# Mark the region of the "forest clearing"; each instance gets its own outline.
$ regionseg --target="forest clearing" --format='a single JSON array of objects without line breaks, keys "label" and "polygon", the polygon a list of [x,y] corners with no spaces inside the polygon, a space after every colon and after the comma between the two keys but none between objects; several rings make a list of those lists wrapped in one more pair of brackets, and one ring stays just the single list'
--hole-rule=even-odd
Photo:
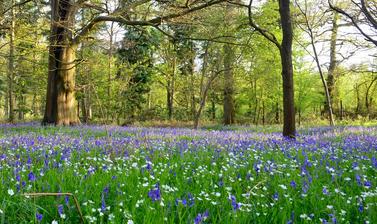
[{"label": "forest clearing", "polygon": [[288,223],[377,223],[377,0],[86,0],[0,0],[0,224],[17,223],[123,223],[130,224],[153,223]]}]

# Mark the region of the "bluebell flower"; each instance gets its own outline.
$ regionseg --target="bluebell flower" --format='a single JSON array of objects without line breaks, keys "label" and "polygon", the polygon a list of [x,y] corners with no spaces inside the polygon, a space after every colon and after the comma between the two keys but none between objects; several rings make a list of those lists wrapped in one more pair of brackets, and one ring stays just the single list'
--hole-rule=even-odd
[{"label": "bluebell flower", "polygon": [[106,211],[106,203],[103,195],[102,194],[101,201],[101,211],[104,212]]},{"label": "bluebell flower", "polygon": [[189,192],[187,196],[188,200],[188,204],[190,208],[191,207],[195,204],[195,200],[192,194],[190,193]]},{"label": "bluebell flower", "polygon": [[36,216],[36,218],[38,222],[41,222],[43,218],[43,215],[38,213],[37,211]]},{"label": "bluebell flower", "polygon": [[241,206],[241,204],[236,202],[236,200],[235,196],[231,195],[230,198],[232,207],[234,211],[238,210]]},{"label": "bluebell flower", "polygon": [[199,224],[206,220],[209,216],[209,214],[208,210],[203,213],[199,213],[196,217],[194,221],[194,224]]},{"label": "bluebell flower", "polygon": [[60,215],[64,214],[64,206],[61,204],[59,204],[58,207],[58,214]]},{"label": "bluebell flower", "polygon": [[181,201],[184,206],[187,206],[187,201],[184,197],[182,200],[183,201]]},{"label": "bluebell flower", "polygon": [[152,189],[148,192],[148,196],[150,197],[153,202],[161,200],[161,193],[158,182],[153,189]]},{"label": "bluebell flower", "polygon": [[355,177],[356,180],[358,185],[361,186],[362,185],[361,178],[357,173]]},{"label": "bluebell flower", "polygon": [[274,201],[275,200],[278,200],[279,199],[279,195],[278,192],[275,192],[273,196]]},{"label": "bluebell flower", "polygon": [[33,182],[37,179],[36,178],[33,172],[31,171],[28,175],[28,180],[32,182]]},{"label": "bluebell flower", "polygon": [[297,186],[295,181],[293,179],[290,183],[290,185],[292,188],[296,188],[296,186]]},{"label": "bluebell flower", "polygon": [[69,196],[67,194],[65,197],[65,202],[68,207],[69,207]]},{"label": "bluebell flower", "polygon": [[359,212],[363,212],[364,211],[364,207],[362,203],[360,203],[358,207]]},{"label": "bluebell flower", "polygon": [[328,195],[329,193],[326,187],[327,186],[324,186],[322,191],[324,195]]}]

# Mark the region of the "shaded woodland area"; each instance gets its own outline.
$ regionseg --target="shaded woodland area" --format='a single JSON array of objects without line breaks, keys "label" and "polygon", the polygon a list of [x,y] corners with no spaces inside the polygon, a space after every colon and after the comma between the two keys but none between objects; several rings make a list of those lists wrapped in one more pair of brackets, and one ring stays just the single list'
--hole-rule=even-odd
[{"label": "shaded woodland area", "polygon": [[166,121],[171,124],[188,122],[196,129],[202,122],[228,125],[235,124],[283,124],[283,136],[295,137],[296,123],[301,124],[307,122],[335,124],[339,121],[361,119],[372,120],[377,118],[377,4],[375,0],[340,1],[288,0],[271,1],[207,0],[157,1],[85,0],[5,0],[0,3],[0,115],[4,122],[16,122],[28,120],[42,120],[42,124],[71,125],[82,123],[93,123],[127,125],[137,122],[154,121]]}]

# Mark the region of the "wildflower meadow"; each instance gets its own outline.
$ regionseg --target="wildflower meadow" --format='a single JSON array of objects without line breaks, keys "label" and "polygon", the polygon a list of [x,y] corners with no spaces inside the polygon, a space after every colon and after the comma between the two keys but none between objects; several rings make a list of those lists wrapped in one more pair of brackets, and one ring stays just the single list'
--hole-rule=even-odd
[{"label": "wildflower meadow", "polygon": [[44,127],[34,124],[15,125],[1,125],[0,138],[0,223],[128,223],[301,223],[377,223],[377,127],[365,127],[309,128],[299,130],[295,140],[282,138],[281,134],[273,131],[264,133],[243,126],[230,130],[200,130],[165,128],[114,127],[108,126]]}]

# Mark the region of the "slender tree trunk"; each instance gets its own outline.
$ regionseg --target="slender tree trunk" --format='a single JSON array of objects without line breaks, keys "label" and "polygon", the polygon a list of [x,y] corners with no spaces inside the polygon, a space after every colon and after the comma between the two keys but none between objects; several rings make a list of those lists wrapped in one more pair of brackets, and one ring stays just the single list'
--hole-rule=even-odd
[{"label": "slender tree trunk", "polygon": [[111,22],[109,36],[109,43],[108,62],[108,75],[107,80],[108,78],[107,89],[107,108],[106,112],[107,112],[106,116],[108,121],[109,121],[111,110],[111,102],[112,102],[111,98],[111,94],[112,70],[112,65],[113,51],[113,47],[114,29],[114,22]]},{"label": "slender tree trunk", "polygon": [[[190,84],[190,88],[189,86],[190,92],[190,100],[191,114],[194,119],[195,119],[196,113],[196,106],[195,91],[194,86],[195,88],[195,83],[194,72],[193,67],[191,67],[189,72]],[[194,59],[190,59],[190,65],[194,66]]]},{"label": "slender tree trunk", "polygon": [[314,37],[311,29],[308,24],[309,34],[310,32],[311,43],[314,54],[314,58],[316,62],[317,67],[319,71],[320,76],[323,86],[325,92],[326,102],[327,102],[325,108],[326,109],[327,109],[329,116],[329,121],[331,126],[334,126],[335,124],[333,114],[331,99],[327,83],[324,77],[321,66],[319,60],[319,58],[314,41]]},{"label": "slender tree trunk", "polygon": [[301,126],[301,118],[302,118],[301,114],[301,110],[299,107],[298,112],[298,125]]},{"label": "slender tree trunk", "polygon": [[[304,16],[306,25],[307,31],[310,37],[310,41],[314,55],[314,59],[316,63],[324,89],[326,100],[325,108],[328,112],[330,125],[333,126],[335,125],[334,122],[333,112],[332,107],[331,99],[327,83],[323,74],[316,47],[314,37],[315,39],[313,32],[311,24],[309,22],[306,12],[299,7],[299,8]],[[336,35],[335,38],[335,43],[336,41]],[[334,17],[334,21],[336,21],[335,19]]]},{"label": "slender tree trunk", "polygon": [[358,117],[356,116],[360,114],[361,106],[360,100],[359,87],[357,84],[355,89],[356,91],[356,98],[357,102],[355,111],[355,115],[357,115],[354,117]]},{"label": "slender tree trunk", "polygon": [[275,116],[275,121],[278,125],[279,121],[279,105],[280,104],[276,103]]},{"label": "slender tree trunk", "polygon": [[34,117],[38,117],[39,111],[38,112],[37,98],[37,94],[35,93],[33,94],[32,103],[32,112]]},{"label": "slender tree trunk", "polygon": [[293,30],[291,17],[290,12],[290,0],[279,0],[279,11],[280,15],[283,34],[283,38],[280,50],[281,61],[282,67],[283,91],[283,109],[284,113],[283,136],[294,138],[296,133],[295,117],[294,96],[293,68],[292,61],[292,50]]},{"label": "slender tree trunk", "polygon": [[[10,39],[9,44],[9,51],[8,72],[8,94],[9,114],[8,121],[12,123],[15,121],[14,107],[15,101],[14,94],[14,90],[13,86],[14,82],[14,54],[15,48],[14,44],[15,34],[15,25],[14,8],[12,7],[10,11],[11,17],[11,23],[9,31],[9,35]],[[15,0],[11,0],[11,5],[13,5]]]},{"label": "slender tree trunk", "polygon": [[235,112],[234,107],[234,101],[233,97],[234,93],[234,86],[233,69],[234,53],[232,48],[229,44],[225,44],[224,47],[224,55],[225,53],[224,62],[224,99],[223,110],[224,108],[223,121],[224,125],[230,125],[234,123],[234,116]]},{"label": "slender tree trunk", "polygon": [[265,123],[265,104],[263,100],[262,105],[262,124],[264,127]]},{"label": "slender tree trunk", "polygon": [[19,97],[18,104],[18,119],[20,120],[24,120],[24,114],[25,116],[24,112],[26,107],[25,102],[25,97],[21,92]]},{"label": "slender tree trunk", "polygon": [[4,116],[7,120],[9,116],[9,95],[7,94],[5,94],[4,101]]},{"label": "slender tree trunk", "polygon": [[344,111],[343,110],[343,104],[341,99],[340,102],[340,120],[343,120]]},{"label": "slender tree trunk", "polygon": [[46,98],[46,104],[44,118],[42,124],[69,125],[79,124],[79,120],[76,111],[75,88],[75,63],[77,46],[69,42],[74,19],[73,10],[73,3],[69,0],[51,0],[51,8],[52,12],[49,54],[49,65],[48,84]]},{"label": "slender tree trunk", "polygon": [[172,100],[171,93],[171,81],[169,80],[167,80],[166,93],[167,93],[166,98],[167,102],[166,100],[167,105],[168,115],[168,120],[171,120],[172,118],[172,112],[173,114],[172,110],[173,109],[172,107],[172,103],[171,98]]},{"label": "slender tree trunk", "polygon": [[[339,15],[338,13],[334,11],[334,18],[333,16],[330,44],[330,61],[327,78],[328,91],[330,99],[331,99],[331,104],[334,99],[335,78],[335,71],[337,66],[336,51],[337,38],[339,25],[338,26]],[[326,103],[326,107],[330,106],[329,105],[327,101]],[[332,109],[332,105],[330,105],[331,107]]]},{"label": "slender tree trunk", "polygon": [[174,106],[174,101],[175,85],[176,67],[176,57],[174,57],[172,67],[173,70],[171,76],[169,81],[168,79],[167,90],[167,101],[168,115],[168,119],[171,120],[172,120],[173,116]]},{"label": "slender tree trunk", "polygon": [[216,104],[214,99],[212,99],[211,102],[211,116],[213,121],[216,120]]},{"label": "slender tree trunk", "polygon": [[367,112],[368,117],[370,116],[371,110],[370,105],[371,107],[371,99],[370,101],[369,96],[371,88],[376,81],[377,81],[377,77],[373,79],[372,79],[371,83],[367,86],[367,89],[365,95],[365,104]]}]

